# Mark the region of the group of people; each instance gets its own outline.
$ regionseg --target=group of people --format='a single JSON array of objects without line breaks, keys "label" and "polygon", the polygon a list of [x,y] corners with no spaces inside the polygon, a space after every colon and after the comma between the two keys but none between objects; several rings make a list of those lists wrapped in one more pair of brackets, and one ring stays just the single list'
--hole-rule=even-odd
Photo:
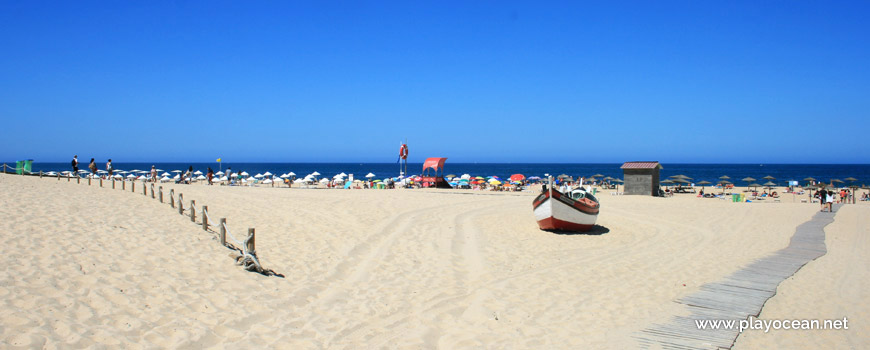
[{"label": "group of people", "polygon": [[[96,163],[95,158],[91,158],[89,163],[88,168],[92,176],[97,176],[98,170]],[[79,174],[79,162],[75,154],[71,162],[72,172],[74,174]],[[107,178],[111,178],[114,174],[114,170],[111,159],[108,159],[106,164]]]},{"label": "group of people", "polygon": [[822,212],[832,212],[832,206],[835,201],[838,203],[843,203],[847,202],[851,195],[851,190],[843,189],[838,192],[833,189],[828,190],[824,188],[816,192],[815,197],[818,198],[820,203]]}]

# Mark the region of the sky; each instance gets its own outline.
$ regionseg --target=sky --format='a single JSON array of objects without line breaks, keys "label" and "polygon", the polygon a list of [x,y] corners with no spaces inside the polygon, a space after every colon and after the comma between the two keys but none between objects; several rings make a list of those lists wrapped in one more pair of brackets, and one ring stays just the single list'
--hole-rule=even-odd
[{"label": "sky", "polygon": [[0,160],[68,161],[74,155],[120,162],[161,161],[310,162],[396,162],[401,142],[408,140],[410,161],[419,162],[428,157],[448,157],[450,162],[616,163],[638,159],[677,163],[870,163],[866,134],[870,127],[870,29],[867,24],[868,2],[778,1],[607,1],[528,2],[492,1],[0,1]]}]

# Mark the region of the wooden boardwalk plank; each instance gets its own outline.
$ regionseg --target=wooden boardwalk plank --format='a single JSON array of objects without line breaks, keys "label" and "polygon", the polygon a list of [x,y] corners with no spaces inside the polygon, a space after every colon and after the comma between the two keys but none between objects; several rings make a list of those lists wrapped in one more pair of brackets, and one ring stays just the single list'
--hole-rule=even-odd
[{"label": "wooden boardwalk plank", "polygon": [[695,320],[734,320],[736,324],[752,315],[757,317],[767,300],[776,294],[776,289],[781,282],[792,276],[806,264],[826,254],[824,227],[832,222],[841,205],[836,203],[834,213],[818,213],[809,221],[798,226],[787,247],[757,260],[728,276],[723,281],[704,284],[694,294],[680,298],[676,302],[684,305],[690,312],[690,316],[675,316],[666,324],[657,324],[643,330],[636,337],[640,348],[647,349],[653,347],[669,349],[708,349],[731,348],[739,335],[739,329],[699,329]]}]

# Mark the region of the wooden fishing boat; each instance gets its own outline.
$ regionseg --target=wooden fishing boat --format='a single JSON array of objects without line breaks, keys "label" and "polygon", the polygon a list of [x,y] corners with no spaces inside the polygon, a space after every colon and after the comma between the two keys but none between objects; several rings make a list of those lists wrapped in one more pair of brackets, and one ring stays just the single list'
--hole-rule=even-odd
[{"label": "wooden fishing boat", "polygon": [[542,192],[533,202],[534,214],[541,230],[566,231],[588,231],[594,227],[599,211],[600,205],[597,198],[581,187],[565,193],[553,189],[551,184],[548,190]]}]

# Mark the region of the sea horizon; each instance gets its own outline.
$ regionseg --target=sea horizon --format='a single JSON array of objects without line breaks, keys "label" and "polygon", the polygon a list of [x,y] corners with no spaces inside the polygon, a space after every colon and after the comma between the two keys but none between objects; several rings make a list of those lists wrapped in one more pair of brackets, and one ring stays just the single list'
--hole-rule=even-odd
[{"label": "sea horizon", "polygon": [[[661,179],[676,175],[687,175],[695,182],[703,181],[718,182],[722,176],[728,176],[730,181],[738,186],[747,184],[742,178],[751,177],[759,183],[768,182],[762,178],[769,176],[774,177],[773,182],[779,185],[787,185],[786,181],[797,181],[803,185],[806,178],[814,178],[818,181],[829,182],[834,179],[843,181],[842,185],[870,183],[870,164],[803,164],[771,163],[766,164],[746,163],[662,163]],[[185,171],[191,167],[204,173],[210,168],[216,171],[226,171],[229,167],[235,172],[245,171],[251,174],[270,172],[276,175],[292,172],[301,177],[316,171],[323,177],[331,177],[339,173],[354,174],[355,178],[362,178],[369,173],[375,174],[376,178],[396,177],[400,175],[400,163],[330,162],[156,162],[113,162],[115,171],[149,170],[152,164],[166,173],[175,170]],[[508,177],[518,173],[527,176],[538,176],[567,174],[573,177],[586,177],[599,174],[605,177],[622,178],[621,163],[483,163],[452,163],[448,160],[445,164],[443,174]],[[69,162],[34,162],[31,168],[33,172],[63,171],[72,169]],[[408,162],[406,175],[422,174],[422,162]],[[89,159],[81,158],[79,162],[79,169],[87,170]],[[96,162],[98,170],[105,170],[105,160]],[[852,177],[858,180],[850,182],[844,179]],[[5,163],[14,167],[15,162]]]}]

